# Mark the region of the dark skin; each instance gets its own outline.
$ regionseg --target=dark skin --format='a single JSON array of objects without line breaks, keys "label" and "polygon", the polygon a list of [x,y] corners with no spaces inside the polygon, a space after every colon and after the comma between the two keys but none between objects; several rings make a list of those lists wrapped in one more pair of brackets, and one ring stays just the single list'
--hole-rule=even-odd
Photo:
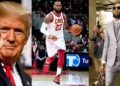
[{"label": "dark skin", "polygon": [[[114,15],[120,15],[120,10],[116,8],[116,9],[112,11]],[[120,4],[118,3],[113,6],[116,7],[120,6]],[[115,18],[115,20],[116,22],[120,20],[120,18]]]},{"label": "dark skin", "polygon": [[[49,13],[45,18],[44,22],[47,24],[51,23],[53,20],[53,18],[51,14]],[[60,11],[62,8],[61,2],[57,1],[58,2],[55,2],[53,7],[55,10]],[[68,25],[67,22],[67,18],[65,14],[63,14],[64,20],[64,29],[66,29]],[[58,38],[55,36],[51,34],[47,37],[53,40],[54,41],[56,41]],[[59,17],[61,14],[61,12],[57,13],[59,12],[54,11],[54,14]]]}]

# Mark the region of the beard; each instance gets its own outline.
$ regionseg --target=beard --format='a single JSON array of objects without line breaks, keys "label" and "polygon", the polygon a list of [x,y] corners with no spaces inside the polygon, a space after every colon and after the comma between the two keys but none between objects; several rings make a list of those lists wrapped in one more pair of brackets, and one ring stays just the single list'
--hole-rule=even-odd
[{"label": "beard", "polygon": [[116,18],[120,18],[120,13],[116,15],[113,13],[113,17]]},{"label": "beard", "polygon": [[62,8],[61,10],[54,9],[56,13],[61,13],[62,12]]}]

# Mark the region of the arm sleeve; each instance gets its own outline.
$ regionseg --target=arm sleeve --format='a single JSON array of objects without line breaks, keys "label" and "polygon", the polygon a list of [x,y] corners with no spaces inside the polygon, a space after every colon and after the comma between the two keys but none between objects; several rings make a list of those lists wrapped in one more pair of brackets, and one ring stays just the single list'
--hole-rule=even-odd
[{"label": "arm sleeve", "polygon": [[43,22],[40,30],[44,35],[48,36],[49,34],[49,33],[46,29],[48,25],[49,24],[47,24],[44,22]]}]

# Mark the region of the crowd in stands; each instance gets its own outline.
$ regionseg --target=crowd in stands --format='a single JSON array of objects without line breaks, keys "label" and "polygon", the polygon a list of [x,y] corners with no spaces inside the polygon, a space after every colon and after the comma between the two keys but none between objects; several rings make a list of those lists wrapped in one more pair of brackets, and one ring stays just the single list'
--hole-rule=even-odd
[{"label": "crowd in stands", "polygon": [[[89,30],[88,25],[88,0],[61,0],[62,2],[62,10],[65,15],[66,13],[66,15],[68,19],[68,25],[79,24],[81,27],[82,25],[82,32],[78,35],[77,36],[73,35],[68,31],[64,30],[64,34],[66,45],[66,52],[79,53],[88,53],[88,46],[89,42],[88,37],[88,28]],[[44,63],[44,61],[47,56],[45,41],[45,34],[44,36],[41,32],[40,34],[40,29],[41,21],[38,28],[37,22],[36,25],[37,25],[36,27],[34,23],[32,27],[33,34],[32,32],[32,43],[33,57],[34,60],[34,57],[37,57],[35,58],[40,60],[38,61],[43,61]],[[32,5],[32,10],[35,15],[35,16],[39,16],[41,20],[44,19],[44,18],[49,12],[53,10],[53,4],[54,0],[33,0]],[[33,22],[35,22],[34,20]],[[43,64],[42,62],[41,64]]]}]

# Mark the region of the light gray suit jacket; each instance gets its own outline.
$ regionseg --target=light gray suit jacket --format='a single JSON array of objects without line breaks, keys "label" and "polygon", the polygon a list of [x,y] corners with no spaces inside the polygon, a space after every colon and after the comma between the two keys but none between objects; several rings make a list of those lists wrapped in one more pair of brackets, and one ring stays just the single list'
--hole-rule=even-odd
[{"label": "light gray suit jacket", "polygon": [[114,25],[112,24],[114,24],[112,20],[111,22],[106,25],[105,32],[105,39],[103,51],[102,57],[102,61],[106,61],[107,63],[107,65],[112,66],[113,66],[115,61],[116,55],[116,51],[117,53],[118,58],[120,58],[120,30],[119,30],[117,38],[115,35],[114,29]]}]

